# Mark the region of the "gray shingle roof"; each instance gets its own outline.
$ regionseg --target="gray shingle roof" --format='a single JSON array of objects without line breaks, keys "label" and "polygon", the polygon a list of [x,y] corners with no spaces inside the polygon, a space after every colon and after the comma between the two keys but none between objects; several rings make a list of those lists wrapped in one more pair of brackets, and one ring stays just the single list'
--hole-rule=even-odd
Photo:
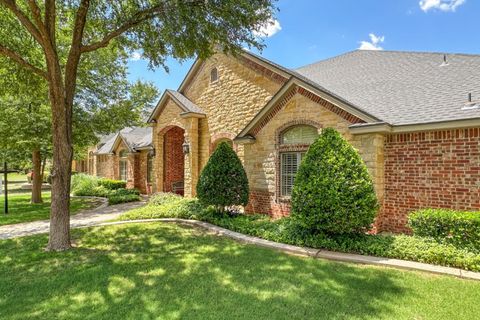
[{"label": "gray shingle roof", "polygon": [[191,112],[195,113],[204,114],[204,111],[199,107],[187,98],[182,94],[177,91],[176,91],[168,89],[166,91],[175,99],[179,102],[186,112]]},{"label": "gray shingle roof", "polygon": [[152,146],[152,127],[128,127],[123,129],[116,133],[104,136],[100,139],[99,148],[96,153],[99,154],[108,154],[112,152],[116,142],[119,139],[123,139],[131,150],[136,151],[134,150]]},{"label": "gray shingle roof", "polygon": [[443,65],[443,53],[429,53],[382,51],[355,51],[293,70],[313,82],[381,120],[394,125],[424,123],[476,118],[480,118],[480,109],[461,110],[465,107],[468,93],[472,93],[473,99],[480,102],[480,55],[447,54],[447,64]]}]

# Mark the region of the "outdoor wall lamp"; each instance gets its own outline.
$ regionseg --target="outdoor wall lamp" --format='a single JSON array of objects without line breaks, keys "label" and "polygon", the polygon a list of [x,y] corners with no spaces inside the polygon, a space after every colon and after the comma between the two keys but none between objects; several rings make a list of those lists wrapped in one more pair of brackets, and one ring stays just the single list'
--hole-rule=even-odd
[{"label": "outdoor wall lamp", "polygon": [[186,140],[182,145],[184,155],[185,155],[189,154],[190,150],[190,146],[188,142]]}]

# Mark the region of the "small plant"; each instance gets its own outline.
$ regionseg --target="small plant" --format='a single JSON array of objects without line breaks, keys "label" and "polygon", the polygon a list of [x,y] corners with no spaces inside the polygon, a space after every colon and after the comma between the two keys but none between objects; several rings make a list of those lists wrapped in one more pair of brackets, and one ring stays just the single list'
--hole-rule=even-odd
[{"label": "small plant", "polygon": [[211,156],[207,164],[203,170],[197,185],[197,194],[200,201],[205,204],[215,206],[219,212],[224,212],[226,207],[230,206],[247,205],[249,196],[249,189],[247,176],[240,160],[230,145],[225,142],[221,142],[215,151]]},{"label": "small plant", "polygon": [[467,212],[444,209],[425,209],[416,211],[409,215],[408,224],[413,231],[414,235],[433,238],[440,242],[452,244],[458,247],[471,249],[480,252],[480,212]]},{"label": "small plant", "polygon": [[372,181],[365,165],[358,153],[337,131],[327,127],[310,147],[301,164],[295,180],[292,195],[292,217],[303,227],[313,233],[323,232],[335,234],[363,232],[370,227],[374,220],[378,208],[378,204]]}]

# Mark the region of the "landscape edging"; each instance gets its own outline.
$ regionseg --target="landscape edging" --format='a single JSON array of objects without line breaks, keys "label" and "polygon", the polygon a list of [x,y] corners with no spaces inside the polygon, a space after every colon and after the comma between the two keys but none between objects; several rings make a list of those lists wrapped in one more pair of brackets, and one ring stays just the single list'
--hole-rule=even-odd
[{"label": "landscape edging", "polygon": [[105,226],[135,223],[160,222],[186,224],[201,227],[213,232],[218,235],[225,236],[244,243],[251,244],[281,251],[292,255],[337,261],[396,268],[401,269],[426,272],[444,275],[448,275],[458,277],[463,279],[480,280],[480,272],[469,271],[457,268],[442,266],[404,260],[378,257],[372,256],[338,252],[291,245],[276,242],[235,232],[203,221],[174,218],[157,218],[153,219],[129,220],[99,223],[93,226]]}]

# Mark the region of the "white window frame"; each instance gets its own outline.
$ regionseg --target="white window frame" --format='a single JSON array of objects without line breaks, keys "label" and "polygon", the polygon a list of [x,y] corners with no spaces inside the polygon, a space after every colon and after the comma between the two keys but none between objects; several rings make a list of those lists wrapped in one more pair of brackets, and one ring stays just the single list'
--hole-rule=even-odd
[{"label": "white window frame", "polygon": [[119,162],[119,176],[120,180],[124,181],[128,181],[128,159],[126,153],[122,153],[124,152],[122,151],[119,156],[120,157]]}]

